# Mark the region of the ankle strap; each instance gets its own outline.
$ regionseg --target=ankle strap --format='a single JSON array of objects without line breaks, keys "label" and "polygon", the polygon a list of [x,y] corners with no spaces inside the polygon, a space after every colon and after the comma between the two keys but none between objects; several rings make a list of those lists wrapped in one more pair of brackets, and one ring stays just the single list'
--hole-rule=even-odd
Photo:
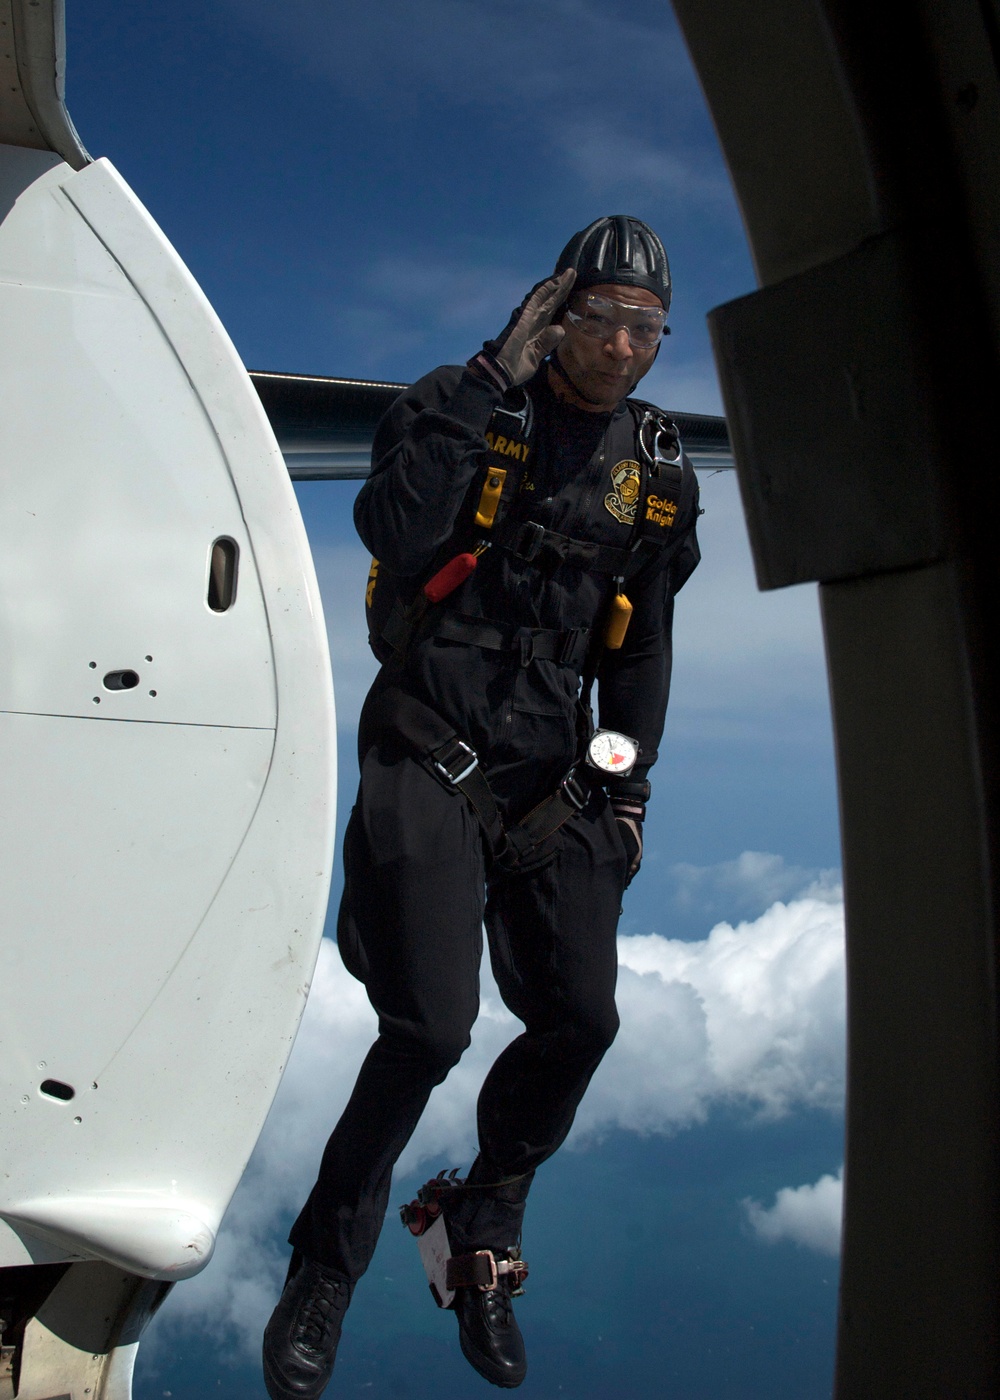
[{"label": "ankle strap", "polygon": [[496,1288],[500,1277],[510,1275],[515,1286],[515,1293],[520,1291],[529,1271],[526,1263],[519,1259],[497,1258],[493,1252],[487,1249],[452,1257],[448,1259],[446,1280],[448,1289],[463,1287],[478,1287],[482,1292]]}]

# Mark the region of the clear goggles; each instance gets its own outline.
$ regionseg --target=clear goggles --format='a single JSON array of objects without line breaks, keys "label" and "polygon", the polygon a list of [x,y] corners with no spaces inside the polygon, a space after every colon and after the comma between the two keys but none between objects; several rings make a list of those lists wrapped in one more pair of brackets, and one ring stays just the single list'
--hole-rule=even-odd
[{"label": "clear goggles", "polygon": [[610,340],[621,329],[625,329],[631,346],[635,349],[650,349],[656,347],[670,328],[666,325],[666,313],[662,307],[650,307],[631,305],[590,292],[577,310],[567,309],[565,315],[583,334],[604,341]]}]

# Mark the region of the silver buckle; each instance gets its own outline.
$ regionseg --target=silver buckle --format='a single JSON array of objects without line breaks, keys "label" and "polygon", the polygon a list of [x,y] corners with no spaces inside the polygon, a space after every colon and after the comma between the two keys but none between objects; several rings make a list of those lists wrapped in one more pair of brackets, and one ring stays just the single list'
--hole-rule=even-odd
[{"label": "silver buckle", "polygon": [[562,781],[560,785],[560,790],[566,799],[578,814],[586,804],[589,796],[589,790],[577,775],[577,765],[574,766]]},{"label": "silver buckle", "polygon": [[474,1257],[488,1260],[490,1269],[490,1276],[487,1282],[476,1285],[480,1291],[485,1292],[495,1289],[498,1285],[499,1276],[513,1274],[518,1285],[518,1293],[523,1293],[522,1284],[528,1273],[527,1267],[521,1259],[512,1260],[502,1259],[498,1262],[492,1250],[487,1249],[474,1252]]},{"label": "silver buckle", "polygon": [[462,753],[469,756],[471,760],[461,772],[455,775],[441,762],[437,758],[433,759],[433,763],[436,770],[453,785],[457,785],[467,777],[478,767],[478,757],[475,751],[463,741],[456,738],[454,742]]},{"label": "silver buckle", "polygon": [[479,1291],[485,1292],[496,1288],[498,1283],[498,1265],[492,1250],[480,1250],[475,1252],[475,1257],[488,1259],[490,1266],[491,1274],[490,1281],[484,1284],[478,1284]]}]

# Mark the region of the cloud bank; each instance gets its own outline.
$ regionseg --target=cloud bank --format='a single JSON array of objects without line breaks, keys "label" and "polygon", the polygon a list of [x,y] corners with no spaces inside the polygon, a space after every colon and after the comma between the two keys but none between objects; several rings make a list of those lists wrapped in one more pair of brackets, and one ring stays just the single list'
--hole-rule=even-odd
[{"label": "cloud bank", "polygon": [[670,867],[669,872],[675,886],[675,902],[680,909],[696,909],[712,916],[718,907],[720,918],[724,911],[731,919],[734,914],[750,915],[756,910],[796,895],[809,896],[825,902],[842,903],[843,896],[840,871],[833,869],[814,871],[786,863],[780,856],[767,852],[745,851],[735,860],[704,866],[681,862]]},{"label": "cloud bank", "polygon": [[678,599],[674,628],[675,672],[667,721],[668,740],[675,744],[686,739],[794,743],[805,735],[831,732],[826,671],[816,586],[807,584],[760,594],[755,585],[746,524],[733,472],[701,473],[701,503],[706,511],[697,528],[705,561]]},{"label": "cloud bank", "polygon": [[750,1198],[741,1202],[748,1222],[760,1240],[770,1244],[787,1241],[833,1256],[839,1255],[843,1201],[843,1166],[835,1176],[828,1174],[821,1177],[815,1184],[784,1188],[777,1192],[774,1204],[768,1208]]},{"label": "cloud bank", "polygon": [[[622,1031],[592,1082],[570,1139],[570,1148],[585,1150],[613,1130],[669,1134],[702,1121],[717,1104],[741,1107],[752,1117],[774,1118],[804,1105],[837,1110],[844,1100],[843,908],[835,893],[827,889],[773,905],[757,919],[733,925],[720,923],[700,942],[675,941],[655,934],[619,938]],[[254,1350],[281,1280],[285,1251],[274,1244],[309,1189],[327,1132],[343,1107],[377,1026],[363,989],[344,971],[335,946],[325,939],[300,1036],[265,1131],[225,1223],[216,1257],[206,1272],[174,1292],[164,1324],[210,1325],[239,1349]],[[400,1174],[468,1164],[474,1152],[474,1105],[479,1086],[495,1056],[517,1033],[520,1025],[505,1008],[484,964],[481,1012],[469,1052],[432,1099],[399,1165]],[[748,1202],[749,1219],[762,1238],[806,1237],[808,1221],[829,1207],[829,1189],[823,1183],[782,1194],[770,1210]]]},{"label": "cloud bank", "polygon": [[731,184],[722,164],[699,161],[690,153],[677,154],[674,148],[655,144],[642,134],[624,132],[604,119],[577,119],[557,129],[556,143],[573,170],[596,191],[603,195],[618,194],[626,198],[637,188],[678,204],[684,202],[705,207],[716,214],[735,215]]},{"label": "cloud bank", "polygon": [[278,27],[266,0],[229,0],[235,24],[259,32],[295,73],[307,68],[356,102],[412,111],[433,102],[500,113],[510,134],[559,112],[592,113],[597,95],[616,94],[611,107],[648,126],[651,95],[674,121],[671,131],[675,143],[689,133],[691,101],[697,97],[696,81],[672,15],[665,7],[649,6],[646,17],[634,3],[593,3],[589,0],[558,0],[541,6],[528,0],[430,0],[418,7],[405,0],[383,0],[378,6],[333,9],[323,0],[295,0]]}]

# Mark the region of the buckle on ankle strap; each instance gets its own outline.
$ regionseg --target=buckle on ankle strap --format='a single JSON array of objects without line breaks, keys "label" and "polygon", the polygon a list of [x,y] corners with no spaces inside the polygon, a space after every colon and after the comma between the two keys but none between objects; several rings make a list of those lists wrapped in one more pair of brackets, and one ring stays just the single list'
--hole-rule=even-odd
[{"label": "buckle on ankle strap", "polygon": [[500,1277],[510,1275],[515,1286],[513,1293],[521,1292],[523,1283],[528,1276],[528,1267],[523,1260],[497,1259],[492,1250],[486,1249],[463,1255],[453,1256],[447,1262],[447,1287],[452,1290],[461,1287],[477,1287],[482,1293],[496,1288]]},{"label": "buckle on ankle strap", "polygon": [[[507,1265],[503,1271],[510,1275],[514,1284],[512,1291],[512,1296],[521,1296],[524,1291],[523,1285],[527,1278],[529,1273],[528,1265],[521,1259],[508,1261],[501,1261]],[[500,1271],[500,1265],[497,1270]]]}]

